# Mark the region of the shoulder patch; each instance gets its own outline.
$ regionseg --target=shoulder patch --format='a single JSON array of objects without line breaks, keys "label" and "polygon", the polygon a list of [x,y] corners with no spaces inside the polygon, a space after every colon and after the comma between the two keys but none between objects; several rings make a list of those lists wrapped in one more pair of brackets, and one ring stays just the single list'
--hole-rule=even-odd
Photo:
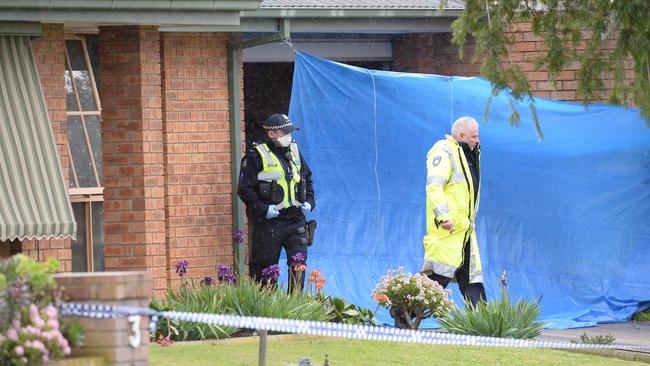
[{"label": "shoulder patch", "polygon": [[437,167],[440,163],[442,158],[440,157],[442,156],[435,156],[432,161],[432,165],[433,167]]}]

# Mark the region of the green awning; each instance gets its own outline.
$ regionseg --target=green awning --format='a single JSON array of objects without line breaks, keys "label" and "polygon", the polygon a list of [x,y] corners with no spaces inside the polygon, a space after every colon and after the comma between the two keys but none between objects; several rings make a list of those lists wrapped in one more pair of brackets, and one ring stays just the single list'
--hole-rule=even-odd
[{"label": "green awning", "polygon": [[76,224],[63,176],[52,129],[31,46],[30,38],[26,36],[0,36],[0,241],[18,239],[41,239],[71,237],[76,237]]}]

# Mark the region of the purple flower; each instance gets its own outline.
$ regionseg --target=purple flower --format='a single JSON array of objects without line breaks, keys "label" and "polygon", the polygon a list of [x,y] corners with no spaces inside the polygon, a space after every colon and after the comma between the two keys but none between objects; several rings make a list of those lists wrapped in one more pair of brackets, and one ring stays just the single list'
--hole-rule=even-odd
[{"label": "purple flower", "polygon": [[229,267],[224,265],[220,265],[218,266],[217,277],[218,281],[221,282],[225,280],[225,279],[230,273],[231,272]]},{"label": "purple flower", "polygon": [[186,260],[181,260],[183,261],[178,261],[176,264],[176,273],[181,277],[183,277],[187,272],[187,268],[189,265],[188,261]]},{"label": "purple flower", "polygon": [[234,234],[233,236],[235,243],[242,243],[244,240],[244,238],[242,230],[237,230]]},{"label": "purple flower", "polygon": [[236,285],[238,280],[237,275],[229,266],[221,265],[219,267],[218,265],[217,279],[220,283],[231,284]]},{"label": "purple flower", "polygon": [[292,256],[291,257],[292,261],[291,265],[292,267],[296,266],[303,265],[305,264],[306,258],[305,254],[303,252],[299,252]]},{"label": "purple flower", "polygon": [[212,277],[205,277],[201,280],[200,285],[208,286],[211,286],[214,282],[214,281]]},{"label": "purple flower", "polygon": [[275,281],[279,278],[280,274],[280,270],[279,265],[275,264],[268,267],[262,270],[262,279],[266,281]]},{"label": "purple flower", "polygon": [[237,274],[234,272],[233,271],[230,275],[225,278],[225,283],[235,285],[237,285],[238,279]]}]

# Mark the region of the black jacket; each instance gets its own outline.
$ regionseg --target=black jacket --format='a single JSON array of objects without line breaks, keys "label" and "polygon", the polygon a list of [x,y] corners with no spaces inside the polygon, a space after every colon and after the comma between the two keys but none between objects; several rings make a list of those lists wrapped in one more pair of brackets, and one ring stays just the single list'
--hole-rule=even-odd
[{"label": "black jacket", "polygon": [[468,144],[464,142],[458,142],[460,146],[461,146],[469,166],[470,172],[472,178],[474,195],[474,201],[476,201],[479,189],[480,179],[480,165],[479,156],[480,146],[476,146],[474,150],[470,150],[470,148]]},{"label": "black jacket", "polygon": [[[258,151],[254,147],[245,154],[242,160],[241,169],[238,186],[238,195],[246,205],[247,214],[249,219],[256,220],[265,219],[268,208],[270,202],[266,202],[260,197],[258,189],[258,181],[257,176],[259,172],[263,170],[263,161]],[[316,207],[314,195],[312,177],[312,173],[305,160],[303,154],[300,154],[301,164],[301,174],[306,186],[306,201],[309,202],[313,210]],[[285,155],[289,148],[278,147],[272,142],[267,142],[267,146],[279,159],[284,169],[285,178],[289,182],[291,172],[289,163]],[[278,219],[287,220],[298,218],[303,216],[299,207],[291,207],[281,210]]]}]

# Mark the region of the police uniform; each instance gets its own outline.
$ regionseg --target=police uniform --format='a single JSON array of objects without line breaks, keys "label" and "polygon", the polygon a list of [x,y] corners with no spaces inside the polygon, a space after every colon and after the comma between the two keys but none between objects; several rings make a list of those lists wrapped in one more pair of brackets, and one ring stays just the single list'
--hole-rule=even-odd
[{"label": "police uniform", "polygon": [[[423,238],[425,255],[421,271],[445,287],[455,278],[462,294],[474,304],[485,298],[482,269],[474,222],[480,199],[480,147],[471,150],[467,143],[457,141],[450,135],[443,140],[439,141],[432,147],[427,156],[426,213],[427,235]],[[439,225],[448,219],[454,224],[454,231],[450,232]]]},{"label": "police uniform", "polygon": [[[437,282],[445,289],[455,277],[458,284],[461,294],[475,305],[486,298],[483,282],[482,267],[476,237],[474,222],[480,198],[480,147],[471,150],[467,143],[457,141],[451,136],[446,136],[446,139],[438,141],[430,150],[427,155],[426,210],[426,219],[427,233],[423,240],[425,252],[424,259],[420,272]],[[398,314],[395,310],[391,308],[390,313],[395,320],[395,328],[408,328],[407,323],[402,314]],[[454,224],[454,231],[450,232],[442,227],[441,223],[448,220]]]},{"label": "police uniform", "polygon": [[[246,205],[246,212],[252,229],[249,268],[250,276],[261,283],[263,269],[278,263],[282,247],[286,252],[289,271],[293,271],[291,267],[291,256],[300,252],[307,256],[308,242],[304,215],[300,207],[307,201],[312,211],[315,205],[311,171],[294,141],[287,147],[278,146],[267,138],[264,142],[254,143],[252,148],[248,150],[242,161],[238,187],[238,195]],[[265,130],[282,130],[288,133],[295,129],[290,120],[283,114],[274,114],[265,121],[263,126]],[[269,206],[273,206],[280,212],[276,218],[267,218]],[[304,282],[304,272],[292,274],[299,277],[298,283],[301,287]]]}]

